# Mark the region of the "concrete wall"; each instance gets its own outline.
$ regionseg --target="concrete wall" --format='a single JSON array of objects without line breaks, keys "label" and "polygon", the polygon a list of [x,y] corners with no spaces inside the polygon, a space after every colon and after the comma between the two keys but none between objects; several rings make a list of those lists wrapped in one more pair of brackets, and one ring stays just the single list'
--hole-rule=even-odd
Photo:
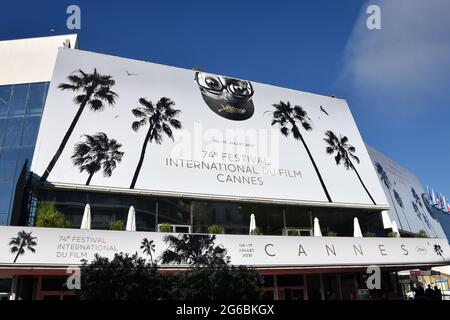
[{"label": "concrete wall", "polygon": [[56,59],[58,48],[63,47],[67,39],[71,48],[78,48],[77,37],[76,33],[71,35],[62,35],[36,38],[13,40],[0,41],[0,85],[11,84],[30,83],[50,81],[52,76],[54,66]]}]

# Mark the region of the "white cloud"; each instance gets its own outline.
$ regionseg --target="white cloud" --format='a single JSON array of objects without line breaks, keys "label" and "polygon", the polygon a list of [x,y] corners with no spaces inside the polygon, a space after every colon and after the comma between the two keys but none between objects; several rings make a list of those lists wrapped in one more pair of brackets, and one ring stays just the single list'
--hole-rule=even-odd
[{"label": "white cloud", "polygon": [[[347,44],[343,61],[343,69],[337,84],[344,90],[351,90],[352,94],[365,100],[374,102],[378,111],[398,112],[403,110],[407,104],[410,111],[414,110],[419,113],[431,107],[427,102],[432,103],[448,95],[450,84],[450,0],[380,0],[371,1],[364,5]],[[369,30],[366,26],[366,8],[373,3],[381,7],[381,30]],[[438,108],[440,104],[433,104]]]}]

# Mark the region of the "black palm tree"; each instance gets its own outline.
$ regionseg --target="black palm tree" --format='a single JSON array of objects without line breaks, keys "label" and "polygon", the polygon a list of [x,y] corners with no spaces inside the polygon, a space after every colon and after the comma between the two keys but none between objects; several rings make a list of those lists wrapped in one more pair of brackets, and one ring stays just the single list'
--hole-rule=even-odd
[{"label": "black palm tree", "polygon": [[429,220],[425,212],[424,207],[414,187],[411,187],[411,192],[414,199],[415,206],[413,206],[416,213],[418,215],[424,226],[425,227],[427,226],[429,230],[431,230],[434,234],[436,237],[436,233]]},{"label": "black palm tree", "polygon": [[149,255],[150,257],[151,263],[153,266],[153,262],[152,251],[154,254],[155,250],[155,245],[153,240],[149,240],[146,238],[144,238],[141,242],[141,244],[140,249],[144,249],[143,252],[143,253]]},{"label": "black palm tree", "polygon": [[313,157],[300,131],[300,127],[307,131],[312,131],[311,121],[306,112],[301,106],[296,105],[292,107],[289,102],[279,101],[281,102],[273,105],[275,109],[272,113],[272,119],[271,126],[277,125],[280,127],[280,131],[284,136],[288,137],[290,133],[293,135],[294,139],[301,141],[307,153],[317,175],[328,201],[332,202],[331,198],[321,175]]},{"label": "black palm tree", "polygon": [[417,205],[414,201],[412,201],[412,205],[415,213],[416,213],[417,217],[422,221],[423,224],[422,218],[422,214],[419,210],[418,206]]},{"label": "black palm tree", "polygon": [[62,140],[56,152],[42,176],[40,181],[45,181],[54,167],[65,147],[78,121],[86,106],[93,111],[102,111],[105,107],[105,103],[112,106],[115,102],[117,95],[115,92],[111,91],[111,87],[115,86],[115,82],[110,75],[100,75],[95,68],[93,73],[86,73],[80,69],[68,76],[69,83],[62,83],[57,87],[62,90],[68,90],[79,93],[74,99],[75,104],[79,106],[78,110]]},{"label": "black palm tree", "polygon": [[388,190],[389,192],[390,197],[393,204],[394,209],[396,213],[397,219],[400,225],[400,228],[403,229],[401,221],[399,218],[397,207],[391,193],[392,188],[392,184],[385,170],[381,164],[377,162],[376,161],[375,166],[376,170],[380,177],[380,179],[384,184]]},{"label": "black palm tree", "polygon": [[216,235],[200,235],[184,234],[179,236],[169,235],[165,237],[165,242],[169,244],[169,248],[161,254],[161,262],[164,264],[179,264],[192,265],[197,267],[201,266],[222,265],[227,263],[225,258],[226,250],[221,246],[215,246]]},{"label": "black palm tree", "polygon": [[371,200],[375,206],[376,203],[363,182],[358,172],[351,159],[355,160],[359,165],[360,161],[359,158],[355,154],[356,148],[348,143],[348,138],[345,136],[341,136],[338,138],[335,133],[329,130],[325,133],[326,137],[324,140],[327,144],[326,150],[327,154],[332,155],[336,153],[335,157],[336,165],[338,165],[342,162],[344,166],[347,170],[353,170],[356,174],[361,184]]},{"label": "black palm tree", "polygon": [[445,262],[445,259],[443,255],[443,251],[440,245],[436,244],[434,246],[434,251],[437,255],[441,256],[441,257]]},{"label": "black palm tree", "polygon": [[25,253],[25,249],[29,250],[29,251],[34,253],[35,249],[34,248],[37,244],[36,240],[37,238],[32,236],[32,232],[27,233],[27,232],[23,230],[19,232],[18,233],[17,237],[12,237],[9,243],[11,253],[16,253],[16,255],[13,263],[15,263],[20,255],[22,255]]},{"label": "black palm tree", "polygon": [[108,177],[112,176],[112,171],[116,168],[117,163],[121,162],[124,153],[118,150],[123,146],[114,139],[109,139],[105,133],[101,132],[92,136],[90,135],[84,135],[86,141],[75,144],[74,151],[72,156],[73,164],[79,167],[80,172],[86,171],[89,175],[85,185],[89,185],[94,174],[101,169],[103,169],[103,176]]},{"label": "black palm tree", "polygon": [[143,98],[138,99],[141,106],[132,110],[134,116],[141,119],[132,123],[132,130],[137,131],[142,127],[148,125],[148,130],[145,138],[143,144],[139,161],[136,168],[130,187],[130,189],[134,189],[144,160],[147,144],[153,142],[161,145],[164,134],[173,140],[173,129],[181,129],[181,122],[176,117],[182,112],[173,108],[175,104],[171,99],[164,97],[157,102],[156,106],[150,101]]},{"label": "black palm tree", "polygon": [[409,223],[404,210],[404,205],[403,201],[398,192],[394,189],[393,188],[394,197],[397,203],[402,210],[405,220],[407,223],[410,231],[412,231]]}]

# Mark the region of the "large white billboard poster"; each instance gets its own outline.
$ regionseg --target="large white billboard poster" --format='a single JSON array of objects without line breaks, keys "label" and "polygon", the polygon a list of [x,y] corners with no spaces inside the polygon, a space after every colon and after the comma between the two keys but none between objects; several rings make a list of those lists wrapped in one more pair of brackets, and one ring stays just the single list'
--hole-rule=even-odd
[{"label": "large white billboard poster", "polygon": [[124,189],[160,194],[177,193],[201,197],[221,197],[317,204],[348,204],[386,208],[387,201],[349,108],[344,100],[199,72],[76,50],[60,48],[43,115],[32,166],[33,172],[52,183]]},{"label": "large white billboard poster", "polygon": [[413,174],[373,148],[367,145],[368,150],[390,205],[389,216],[392,221],[396,221],[399,229],[416,233],[422,230],[426,232],[429,237],[446,238],[441,226],[438,221],[433,218],[431,208],[422,185],[418,178]]},{"label": "large white billboard poster", "polygon": [[[226,249],[231,265],[245,265],[258,267],[321,266],[406,265],[425,265],[429,264],[442,265],[447,264],[450,258],[449,247],[445,239],[387,238],[306,237],[223,235],[217,235],[214,244]],[[0,227],[0,265],[78,265],[83,258],[89,262],[94,259],[95,254],[112,259],[119,252],[130,254],[138,253],[141,257],[161,264],[160,259],[162,253],[170,247],[165,240],[167,233],[68,229],[44,228]],[[153,242],[155,251],[150,255],[145,254],[141,246],[144,239]],[[26,245],[20,254],[17,249],[25,240]],[[194,234],[190,237],[210,237],[211,235]],[[182,235],[171,234],[178,237]]]}]

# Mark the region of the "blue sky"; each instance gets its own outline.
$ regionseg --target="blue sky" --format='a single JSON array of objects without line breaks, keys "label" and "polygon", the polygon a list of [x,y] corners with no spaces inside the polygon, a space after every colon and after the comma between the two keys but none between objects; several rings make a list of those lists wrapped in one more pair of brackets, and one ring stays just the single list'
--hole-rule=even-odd
[{"label": "blue sky", "polygon": [[[450,83],[450,0],[374,0],[369,3],[364,0],[257,1],[80,1],[39,1],[3,0],[1,5],[0,40],[51,35],[50,29],[55,29],[54,34],[72,33],[66,27],[66,7],[71,4],[79,4],[82,14],[80,36],[81,49],[188,68],[199,65],[203,70],[325,95],[336,95],[347,100],[365,141],[418,175],[421,181],[450,196],[450,111],[449,107]],[[365,10],[369,4],[378,4],[381,8],[381,30],[367,30]]]}]

